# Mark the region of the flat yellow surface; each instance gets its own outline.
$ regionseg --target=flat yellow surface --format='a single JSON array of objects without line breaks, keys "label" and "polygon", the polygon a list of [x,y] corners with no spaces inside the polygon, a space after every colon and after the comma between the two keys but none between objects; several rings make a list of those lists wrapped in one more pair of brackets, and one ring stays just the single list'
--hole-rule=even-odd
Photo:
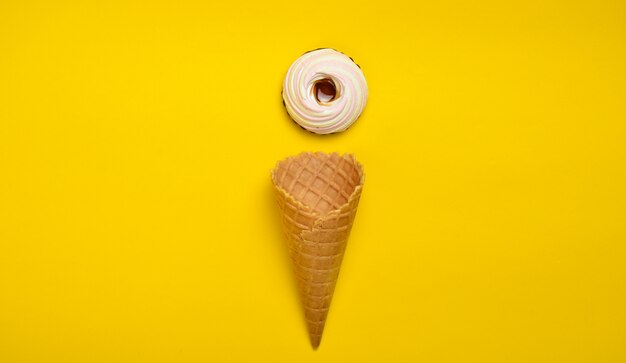
[{"label": "flat yellow surface", "polygon": [[[4,1],[0,3],[0,362],[626,362],[626,1],[367,2],[165,1],[122,2]],[[278,159],[307,150],[353,152],[366,168],[365,188],[321,346],[316,353],[310,348],[271,191],[269,172]],[[288,66],[305,50],[334,46],[359,62],[369,83],[370,99],[362,118],[345,133],[327,137],[311,135],[292,124],[281,106],[280,89]]]}]

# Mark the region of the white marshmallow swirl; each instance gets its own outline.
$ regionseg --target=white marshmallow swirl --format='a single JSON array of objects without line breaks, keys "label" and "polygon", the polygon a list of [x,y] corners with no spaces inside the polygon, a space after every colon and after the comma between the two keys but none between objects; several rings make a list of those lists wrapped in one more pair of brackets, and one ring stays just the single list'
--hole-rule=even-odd
[{"label": "white marshmallow swirl", "polygon": [[336,50],[324,48],[305,53],[292,64],[288,71],[284,81],[282,94],[286,109],[292,119],[305,129],[318,134],[328,134],[344,131],[358,119],[366,105],[368,94],[368,87],[363,73],[351,58]]}]

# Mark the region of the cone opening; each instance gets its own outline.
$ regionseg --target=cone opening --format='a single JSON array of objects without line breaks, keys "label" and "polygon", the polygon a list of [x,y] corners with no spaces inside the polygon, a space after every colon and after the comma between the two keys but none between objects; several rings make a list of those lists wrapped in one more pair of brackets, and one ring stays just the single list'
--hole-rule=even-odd
[{"label": "cone opening", "polygon": [[357,187],[362,181],[363,173],[361,167],[352,156],[347,155],[341,156],[337,154],[311,153],[305,153],[279,162],[274,172],[274,183],[284,190],[296,200],[317,213],[324,214],[337,209],[346,204]]}]

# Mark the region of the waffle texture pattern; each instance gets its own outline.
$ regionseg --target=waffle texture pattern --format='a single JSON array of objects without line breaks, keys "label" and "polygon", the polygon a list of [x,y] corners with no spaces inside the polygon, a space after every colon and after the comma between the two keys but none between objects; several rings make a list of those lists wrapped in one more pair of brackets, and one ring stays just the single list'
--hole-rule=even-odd
[{"label": "waffle texture pattern", "polygon": [[349,235],[354,221],[364,181],[363,168],[352,155],[327,154],[319,153],[303,153],[278,162],[271,175],[282,218],[283,228],[287,238],[290,255],[293,265],[303,306],[311,343],[315,350],[319,346]]}]

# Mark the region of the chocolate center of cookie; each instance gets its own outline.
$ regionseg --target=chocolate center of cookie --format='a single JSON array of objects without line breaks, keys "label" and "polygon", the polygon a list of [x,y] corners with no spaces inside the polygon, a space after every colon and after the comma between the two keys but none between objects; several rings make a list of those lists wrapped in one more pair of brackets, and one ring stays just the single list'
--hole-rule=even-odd
[{"label": "chocolate center of cookie", "polygon": [[336,87],[334,83],[331,79],[321,79],[314,83],[313,91],[315,96],[318,103],[327,103],[333,101],[337,96],[337,91]]}]

